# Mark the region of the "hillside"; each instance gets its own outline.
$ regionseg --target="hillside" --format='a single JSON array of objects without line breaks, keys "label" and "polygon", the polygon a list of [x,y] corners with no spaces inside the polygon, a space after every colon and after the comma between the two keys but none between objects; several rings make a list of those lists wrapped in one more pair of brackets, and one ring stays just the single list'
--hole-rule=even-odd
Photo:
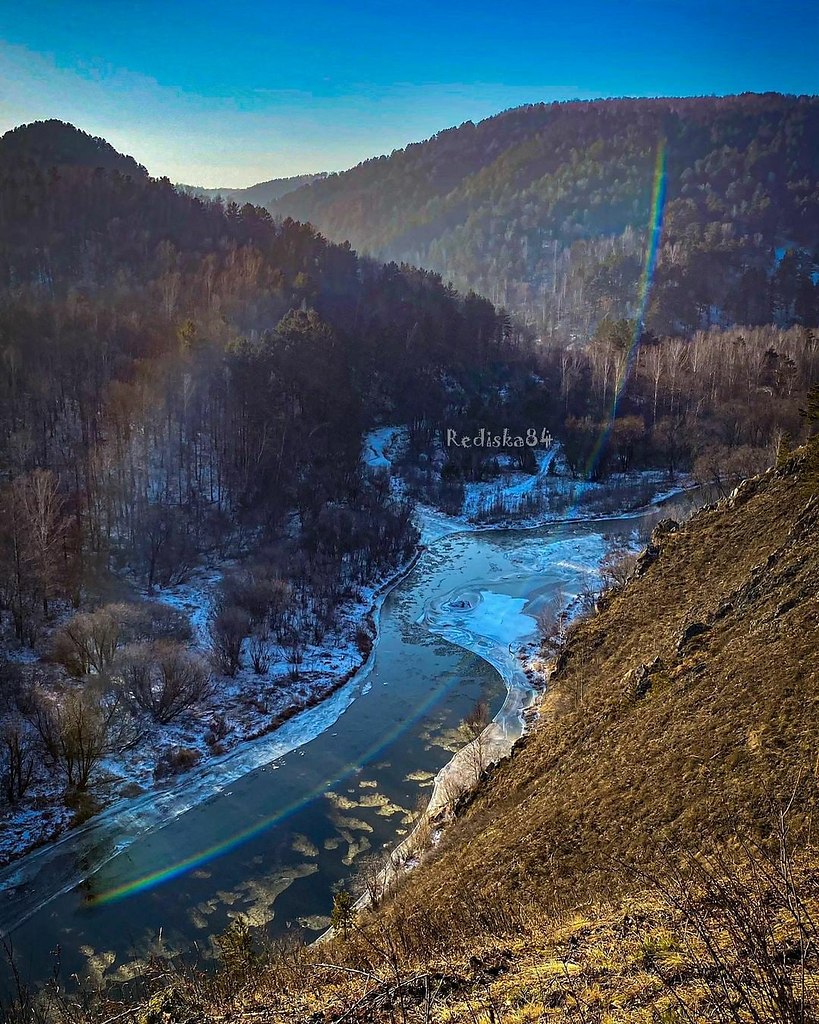
[{"label": "hillside", "polygon": [[666,203],[648,324],[656,332],[689,330],[714,324],[813,323],[817,312],[816,246],[819,224],[819,101],[816,97],[748,94],[721,98],[622,100],[539,104],[513,109],[476,124],[469,122],[289,193],[270,207],[274,213],[309,221],[333,240],[349,240],[355,249],[433,269],[462,288],[471,288],[565,338],[587,335],[602,316],[633,316],[637,308],[658,155],[662,155]]},{"label": "hillside", "polygon": [[683,525],[660,523],[628,584],[604,598],[597,614],[577,624],[557,661],[534,729],[489,776],[423,861],[379,907],[361,918],[348,937],[302,951],[285,946],[260,952],[241,930],[223,939],[223,968],[213,981],[179,974],[150,1004],[180,1020],[251,1022],[420,1021],[519,1024],[544,1021],[815,1021],[819,976],[816,945],[819,863],[810,826],[815,806],[819,692],[818,651],[819,507],[814,474],[803,452],[781,467],[743,484],[731,498],[704,509]]},{"label": "hillside", "polygon": [[305,174],[282,178],[272,179],[242,188],[206,188],[178,183],[177,188],[185,193],[205,199],[222,199],[226,202],[234,202],[238,204],[250,203],[255,205],[268,206],[285,195],[303,186],[325,177],[325,173]]},{"label": "hillside", "polygon": [[0,139],[0,168],[4,175],[17,175],[22,167],[35,167],[43,172],[56,167],[86,167],[94,170],[113,171],[135,178],[147,178],[147,170],[131,157],[121,154],[104,139],[92,136],[65,122],[53,119],[31,123],[8,131]]},{"label": "hillside", "polygon": [[[101,801],[192,766],[276,725],[336,689],[370,650],[366,616],[374,588],[412,556],[418,538],[409,501],[390,493],[360,462],[362,432],[387,416],[414,423],[433,407],[444,412],[467,395],[477,418],[491,389],[529,375],[526,353],[487,300],[457,295],[429,272],[376,264],[290,220],[279,225],[259,206],[225,206],[178,193],[167,179],[153,179],[113,148],[59,121],[17,128],[0,142],[0,864],[60,834],[99,809]],[[183,613],[167,604],[184,584],[195,587]]]}]

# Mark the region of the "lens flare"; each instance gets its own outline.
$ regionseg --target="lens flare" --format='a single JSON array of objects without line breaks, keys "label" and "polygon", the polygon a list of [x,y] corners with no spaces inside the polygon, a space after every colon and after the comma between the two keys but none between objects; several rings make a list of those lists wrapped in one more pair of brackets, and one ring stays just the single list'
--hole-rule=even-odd
[{"label": "lens flare", "polygon": [[171,865],[91,896],[87,900],[88,905],[95,907],[109,905],[136,894],[152,889],[201,867],[213,860],[229,853],[295,814],[314,800],[324,795],[378,756],[388,747],[411,725],[421,719],[451,686],[463,677],[460,672],[450,671],[443,674],[438,684],[413,710],[412,716],[399,722],[364,753],[359,763],[345,765],[336,775],[324,779],[309,792],[271,815],[256,822],[250,827]]},{"label": "lens flare", "polygon": [[585,476],[590,477],[597,467],[609,441],[621,398],[630,377],[639,347],[640,336],[645,317],[659,249],[666,192],[666,143],[662,138],[658,144],[656,156],[650,209],[649,234],[645,260],[638,291],[637,309],[632,337],[620,370],[614,391],[613,401],[604,426],[587,463]]},{"label": "lens flare", "polygon": [[[162,885],[232,851],[285,820],[344,780],[394,742],[399,735],[428,711],[454,679],[454,673],[447,673],[440,683],[415,710],[411,718],[400,723],[366,753],[359,764],[346,766],[337,776],[324,780],[306,795],[261,821],[221,842],[166,867],[88,898],[92,906],[105,906]],[[662,139],[658,145],[654,170],[647,249],[638,292],[637,312],[632,337],[619,374],[610,411],[586,466],[587,478],[595,470],[607,446],[620,402],[635,362],[652,282],[662,230],[662,221],[666,190],[666,144]],[[570,520],[574,518],[572,510],[566,518]]]}]

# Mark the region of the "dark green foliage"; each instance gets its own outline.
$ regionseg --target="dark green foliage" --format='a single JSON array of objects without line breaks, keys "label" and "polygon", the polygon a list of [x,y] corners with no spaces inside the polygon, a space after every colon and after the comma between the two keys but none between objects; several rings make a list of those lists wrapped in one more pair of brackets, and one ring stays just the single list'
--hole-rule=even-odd
[{"label": "dark green foliage", "polygon": [[335,894],[331,915],[331,923],[333,928],[345,938],[348,936],[354,917],[354,899],[346,889],[342,889]]},{"label": "dark green foliage", "polygon": [[819,423],[819,382],[812,384],[808,393],[806,405],[804,409],[800,409],[800,415],[811,425]]}]

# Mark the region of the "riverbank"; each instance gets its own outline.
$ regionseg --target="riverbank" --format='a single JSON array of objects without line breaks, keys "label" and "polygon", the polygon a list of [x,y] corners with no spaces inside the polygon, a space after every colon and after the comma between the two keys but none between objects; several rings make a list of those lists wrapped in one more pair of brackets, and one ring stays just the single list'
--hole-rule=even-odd
[{"label": "riverbank", "polygon": [[[483,629],[467,628],[464,619],[477,611],[484,595],[458,595],[454,592],[438,604],[461,614],[461,621],[443,628],[426,614],[423,621],[430,631],[488,661],[504,681],[507,696],[495,717],[480,734],[466,742],[436,774],[428,804],[409,834],[391,851],[353,908],[358,913],[374,903],[403,873],[416,867],[425,851],[435,845],[460,804],[503,759],[510,756],[535,719],[538,695],[547,685],[547,668],[540,657],[535,622],[516,609],[521,618],[529,618],[532,626],[521,629],[519,620],[511,625],[502,608],[483,608]],[[575,502],[572,515],[565,519],[547,508],[518,520],[507,519],[481,524],[468,515],[452,516],[422,505],[418,510],[418,524],[427,547],[449,536],[509,531],[534,532],[549,525],[566,526],[643,517],[649,509],[669,503],[696,488],[689,480],[669,488],[664,474],[645,473],[619,479],[618,484],[652,488],[651,500],[636,508],[632,505],[602,515]],[[519,497],[536,490],[543,482],[558,483],[551,468],[559,451],[538,452],[538,473],[532,476],[521,474],[506,485],[508,493]],[[389,465],[388,451],[396,442],[395,432],[386,432],[371,449],[379,469]],[[566,624],[583,612],[581,594],[568,594],[565,608],[561,608]],[[589,570],[595,573],[605,553],[603,548],[587,558]],[[488,485],[473,485],[472,508],[480,507],[481,491],[488,492]],[[644,546],[633,538],[628,548],[635,553]],[[316,941],[324,941],[333,934],[331,928]],[[596,589],[602,589],[599,574]],[[593,493],[593,484],[584,493]]]},{"label": "riverbank", "polygon": [[[364,668],[336,693],[262,737],[181,777],[178,786],[111,809],[1,875],[0,931],[14,929],[15,948],[37,960],[30,976],[49,976],[39,937],[45,925],[62,945],[64,969],[84,975],[102,970],[112,982],[141,969],[147,955],[184,955],[192,948],[211,951],[214,937],[240,918],[282,936],[291,925],[317,934],[323,928],[337,885],[365,875],[380,851],[392,848],[416,825],[416,814],[436,775],[464,743],[461,724],[481,699],[503,705],[513,728],[502,740],[511,743],[519,731],[519,709],[510,706],[501,683],[520,667],[516,659],[542,605],[585,590],[609,545],[627,543],[636,533],[628,520],[600,528],[590,525],[532,531],[468,531],[443,537],[422,551],[416,568],[374,614],[378,637]],[[525,694],[527,682],[520,675],[512,682]]]},{"label": "riverbank", "polygon": [[[215,677],[209,696],[196,711],[183,714],[178,721],[162,727],[143,719],[144,735],[138,746],[102,761],[92,796],[83,798],[80,805],[66,806],[59,779],[42,776],[26,803],[6,810],[0,821],[0,867],[9,865],[39,847],[52,843],[112,806],[141,798],[145,793],[164,793],[202,774],[244,745],[268,736],[288,722],[332,697],[366,667],[377,632],[377,610],[387,593],[407,576],[424,550],[448,535],[514,528],[533,531],[550,524],[581,522],[602,518],[590,511],[565,519],[553,507],[549,498],[538,514],[487,523],[472,522],[466,513],[455,517],[421,505],[415,515],[421,538],[413,557],[389,575],[363,590],[341,610],[338,627],[320,644],[307,645],[296,677],[282,655],[263,677],[246,667],[232,678]],[[150,598],[181,613],[191,624],[193,648],[207,654],[208,622],[223,567],[200,568],[186,583],[154,591]],[[503,493],[519,496],[535,492],[559,494],[562,507],[568,483],[552,469],[560,449],[537,452],[538,473],[510,475]],[[383,428],[364,440],[364,458],[375,472],[390,472],[391,459],[402,438],[399,428]],[[471,485],[470,502],[474,507],[481,493],[498,492],[498,485]],[[651,482],[638,476],[631,484],[639,489]],[[400,493],[400,484],[393,476],[391,486]],[[611,518],[629,513],[614,511]]]},{"label": "riverbank", "polygon": [[[166,798],[178,789],[199,790],[199,779],[236,757],[238,750],[261,740],[333,697],[368,665],[376,636],[378,611],[387,595],[413,568],[424,549],[420,544],[409,560],[359,592],[357,599],[346,604],[339,613],[339,626],[322,645],[307,645],[298,679],[291,679],[285,660],[273,664],[264,680],[247,668],[232,678],[216,676],[207,697],[196,710],[183,714],[178,721],[162,727],[146,721],[144,734],[138,746],[102,760],[96,782],[81,812],[65,804],[61,780],[51,777],[40,781],[25,804],[6,808],[0,816],[0,869],[12,866],[27,855],[62,840],[68,834],[142,802],[145,797]],[[186,583],[154,591],[152,600],[178,610],[189,619],[193,635],[192,648],[206,656],[208,618],[222,570],[211,567],[198,570]],[[157,768],[179,760],[180,767],[161,776]],[[301,742],[308,742],[312,731],[308,727]]]},{"label": "riverbank", "polygon": [[[118,836],[115,854],[123,851],[142,834],[151,832],[232,786],[240,778],[306,744],[332,727],[365,687],[368,669],[372,665],[383,603],[389,593],[405,579],[424,552],[447,536],[504,530],[502,523],[479,527],[420,508],[418,520],[422,542],[411,560],[371,590],[367,607],[359,606],[358,627],[365,623],[368,640],[366,652],[357,648],[357,659],[333,676],[326,675],[326,688],[319,697],[308,693],[305,704],[279,716],[258,721],[226,752],[205,757],[186,774],[120,801],[112,800],[104,811],[63,835],[63,840],[80,836],[86,876],[96,870],[101,860],[113,855],[104,845],[108,834]],[[573,542],[564,548],[533,539],[526,556],[517,566],[522,575],[543,571],[545,565],[564,566],[566,575],[585,578],[605,552],[599,542]],[[425,621],[424,627],[468,651],[473,651],[497,670],[508,685],[510,671],[521,669],[508,645],[509,637],[496,636],[490,648],[458,637],[452,630],[470,626],[467,622],[452,622],[452,616],[464,618],[466,607],[454,608],[452,600],[446,616],[436,622]],[[5,871],[0,879],[3,888],[34,887],[31,878],[49,863],[57,842],[26,859],[24,872]],[[507,723],[505,742],[517,728],[517,720],[532,688],[522,675],[515,680],[516,692],[526,698],[517,705],[510,703],[509,685],[503,710]],[[204,623],[203,602],[191,588],[173,595],[183,606],[192,603]],[[81,880],[74,865],[61,867],[61,890]],[[481,604],[485,622],[494,618],[496,594]],[[533,617],[524,616],[532,633],[535,625]],[[11,916],[0,922],[0,931],[8,920],[14,922],[13,907]],[[246,682],[252,688],[252,676]]]}]

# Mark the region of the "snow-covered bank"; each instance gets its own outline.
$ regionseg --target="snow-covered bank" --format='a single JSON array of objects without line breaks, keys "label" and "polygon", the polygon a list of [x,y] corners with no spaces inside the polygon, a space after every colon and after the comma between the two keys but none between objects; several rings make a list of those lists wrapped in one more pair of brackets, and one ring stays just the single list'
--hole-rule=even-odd
[{"label": "snow-covered bank", "polygon": [[[117,801],[85,823],[0,870],[0,887],[5,899],[0,905],[0,935],[6,934],[35,914],[38,910],[92,875],[139,839],[160,828],[221,792],[230,790],[231,785],[254,770],[274,772],[283,756],[306,745],[333,726],[367,687],[375,653],[374,645],[358,668],[346,674],[328,695],[271,730],[237,745],[228,753],[212,757],[174,780],[134,798]],[[418,555],[376,589],[367,613],[372,627],[376,631],[384,601],[414,565]]]},{"label": "snow-covered bank", "polygon": [[[320,643],[306,645],[297,680],[282,653],[262,676],[245,667],[234,678],[218,677],[207,700],[197,710],[162,728],[148,725],[144,741],[134,749],[105,761],[100,797],[109,808],[70,834],[84,834],[98,823],[126,821],[131,829],[151,828],[152,801],[168,815],[174,815],[277,756],[275,742],[279,736],[295,736],[297,747],[333,724],[343,708],[334,715],[338,693],[357,695],[371,649],[382,599],[408,572],[412,562],[376,586],[365,588],[344,607],[337,626]],[[507,699],[495,724],[504,740],[523,728],[522,712],[531,700],[532,688],[521,667],[518,648],[533,641],[535,619],[504,596],[486,587],[472,606],[457,607],[457,594],[448,609],[427,609],[429,630],[482,657],[498,671],[507,686]],[[53,799],[54,816],[29,808],[17,811],[0,835],[0,858],[13,859],[66,831],[72,825],[72,812]],[[592,571],[605,552],[588,548],[589,540],[575,538],[557,550],[550,540],[534,539],[527,566],[521,563],[521,573],[544,571],[566,575],[566,601],[576,600],[577,589],[567,585]],[[155,592],[150,597],[184,612],[192,624],[194,644],[204,651],[208,642],[208,623],[221,568],[203,569],[184,584]],[[424,549],[453,534],[510,528],[508,523],[479,524],[421,506],[416,517]],[[387,473],[406,432],[401,428],[388,426],[365,438],[362,456],[375,470]],[[553,451],[538,453],[538,473],[509,476],[508,493],[525,496],[540,487],[559,487],[560,476],[550,471]],[[157,765],[175,750],[186,752],[188,770],[172,779],[156,780]],[[555,510],[525,524],[525,530],[561,521]]]},{"label": "snow-covered bank", "polygon": [[[511,529],[532,530],[553,524],[568,524],[644,515],[646,508],[684,495],[697,487],[688,476],[680,475],[676,483],[670,485],[665,471],[647,470],[613,474],[605,482],[593,482],[576,478],[567,471],[559,442],[555,442],[547,449],[537,449],[533,452],[536,464],[535,473],[508,472],[496,480],[465,484],[464,506],[458,515],[452,515],[422,503],[416,505],[415,522],[421,534],[421,543],[427,547],[446,536],[462,532]],[[405,436],[400,427],[388,427],[369,435],[364,450],[379,452],[378,465],[383,473],[390,473],[394,456],[400,452]],[[392,475],[391,484],[394,493],[401,493],[403,485],[399,477]]]},{"label": "snow-covered bank", "polygon": [[[385,596],[410,570],[418,554],[389,575],[358,591],[356,598],[341,607],[337,625],[320,644],[306,644],[298,679],[294,679],[282,651],[262,677],[246,666],[233,677],[215,676],[207,695],[197,708],[182,714],[175,722],[160,726],[145,717],[143,737],[136,746],[101,760],[92,797],[104,808],[86,824],[75,825],[75,812],[62,802],[63,784],[58,777],[44,778],[34,792],[36,806],[25,805],[7,808],[0,818],[0,867],[12,864],[43,847],[102,824],[144,821],[149,828],[154,804],[167,817],[179,814],[236,778],[285,753],[265,741],[285,730],[285,744],[296,738],[295,747],[308,742],[334,722],[335,695],[366,669],[377,627],[377,616]],[[196,571],[185,583],[153,591],[151,599],[181,611],[191,622],[193,646],[206,655],[209,642],[209,621],[223,568],[211,567]],[[181,750],[186,758],[187,771],[164,773],[161,769]],[[328,707],[326,722],[320,711]]]},{"label": "snow-covered bank", "polygon": [[[509,755],[528,725],[527,711],[535,706],[537,691],[531,680],[540,674],[538,627],[526,600],[487,589],[458,589],[428,603],[420,620],[433,633],[483,658],[497,670],[506,687],[506,698],[492,722],[478,736],[465,744],[435,776],[429,803],[410,834],[393,851],[382,867],[381,886],[385,890],[401,872],[413,869],[426,845],[435,839],[458,798],[474,787],[487,769]],[[650,489],[649,500],[606,509],[603,515],[593,502],[578,500],[578,494],[605,494],[605,486],[568,480],[554,472],[559,449],[537,452],[537,473],[512,475],[504,484],[473,484],[468,486],[464,512],[455,517],[424,505],[417,508],[416,519],[424,546],[433,546],[443,538],[459,534],[513,529],[525,533],[550,525],[611,521],[643,517],[647,510],[686,492],[689,482],[669,488],[665,474],[646,472],[617,480],[627,490]],[[612,546],[601,533],[578,537],[557,534],[552,538],[532,537],[532,543],[516,548],[512,556],[523,574],[549,575],[559,587],[559,602],[565,625],[585,608],[589,596],[602,589],[601,567]],[[564,513],[557,512],[547,494],[542,508],[530,515],[481,524],[475,522],[476,514],[488,497],[519,501],[544,490],[560,497]],[[625,548],[636,552],[643,544],[636,529]],[[365,893],[355,906],[359,912],[367,907],[370,897]]]}]

